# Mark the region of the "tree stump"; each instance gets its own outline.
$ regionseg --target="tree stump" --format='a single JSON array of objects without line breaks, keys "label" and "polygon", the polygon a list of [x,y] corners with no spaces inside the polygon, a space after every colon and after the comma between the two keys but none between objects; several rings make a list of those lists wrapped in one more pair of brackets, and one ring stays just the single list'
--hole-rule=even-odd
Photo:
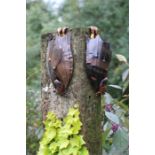
[{"label": "tree stump", "polygon": [[[81,132],[84,137],[84,139],[90,155],[102,155],[101,127],[101,97],[96,95],[87,77],[85,69],[86,44],[86,34],[88,30],[86,29],[80,28],[76,28],[71,30],[71,42],[73,54],[74,65],[73,72],[73,76],[68,88],[66,95],[64,96],[57,95],[53,90],[53,83],[52,85],[50,78],[49,80],[48,73],[46,63],[47,46],[47,42],[49,34],[43,34],[41,40],[41,61],[42,73],[41,84],[42,104],[41,102],[43,118],[44,120],[48,111],[53,111],[51,112],[55,113],[58,118],[64,118],[67,113],[69,108],[74,106],[72,105],[77,104],[79,104],[80,116],[81,121],[83,125],[82,126],[82,130]],[[53,36],[57,33],[52,33]]]}]

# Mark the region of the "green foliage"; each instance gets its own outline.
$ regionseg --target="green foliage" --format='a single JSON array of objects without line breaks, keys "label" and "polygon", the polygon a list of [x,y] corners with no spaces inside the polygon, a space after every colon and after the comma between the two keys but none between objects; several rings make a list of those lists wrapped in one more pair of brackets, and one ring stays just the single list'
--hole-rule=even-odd
[{"label": "green foliage", "polygon": [[[128,68],[126,68],[124,72],[124,70],[122,70],[122,87],[121,87],[118,85],[108,85],[112,88],[109,91],[109,93],[105,93],[105,94],[102,98],[102,106],[105,107],[104,112],[105,116],[104,118],[104,122],[102,138],[104,153],[106,155],[127,155],[129,154],[128,149],[129,144],[128,135],[129,126],[128,115],[128,87],[127,87],[129,83],[128,79],[129,77],[128,72]],[[128,65],[127,59],[122,55],[116,55],[117,58],[120,63],[121,66]],[[120,97],[114,98],[113,95],[115,91],[121,91]],[[111,90],[114,89],[114,91]]]},{"label": "green foliage", "polygon": [[42,139],[40,142],[40,147],[38,152],[37,155],[88,155],[88,151],[85,146],[85,143],[83,139],[82,135],[78,134],[81,129],[82,124],[79,117],[79,112],[78,108],[70,108],[68,113],[66,117],[62,121],[56,118],[56,115],[51,112],[48,112],[46,121],[44,123],[45,127],[45,131]]},{"label": "green foliage", "polygon": [[98,26],[101,32],[102,36],[110,42],[112,46],[112,48],[114,52],[122,54],[128,57],[128,52],[127,54],[128,48],[128,0],[94,0],[96,1],[90,0],[84,0],[79,2],[79,0],[65,0],[63,5],[60,7],[59,14],[58,14],[61,19],[61,24],[73,27],[86,27],[91,25],[95,25]]},{"label": "green foliage", "polygon": [[40,44],[41,32],[44,27],[44,23],[45,23],[49,22],[52,17],[49,10],[48,11],[47,6],[42,0],[39,0],[35,1],[31,1],[27,2],[26,16],[27,20],[26,21],[27,25],[26,38],[27,40],[26,45],[27,51],[26,55],[27,59],[26,63],[27,67],[27,84],[38,88],[40,85],[40,62]]},{"label": "green foliage", "polygon": [[26,115],[26,154],[28,155],[32,155],[36,154],[36,150],[38,150],[39,146],[39,141],[42,136],[43,130],[42,119],[40,106],[37,105],[40,103],[40,91],[35,91],[28,89],[27,92],[27,98]]},{"label": "green foliage", "polygon": [[[129,67],[127,58],[123,55],[119,54],[115,54],[117,55],[114,55],[114,62],[111,63],[116,63],[117,67],[113,68],[113,70],[111,70],[110,69],[109,79],[109,83],[115,83],[113,84],[109,84],[108,87],[108,92],[115,98],[119,100],[121,100],[122,99],[125,104],[128,104],[129,100],[128,101],[129,80]],[[110,76],[112,73],[113,75],[114,76]]]}]

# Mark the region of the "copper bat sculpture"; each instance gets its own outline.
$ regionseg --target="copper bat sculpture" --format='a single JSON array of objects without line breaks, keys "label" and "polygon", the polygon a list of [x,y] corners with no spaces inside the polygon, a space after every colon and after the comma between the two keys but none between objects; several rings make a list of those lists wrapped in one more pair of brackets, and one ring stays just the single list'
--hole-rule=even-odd
[{"label": "copper bat sculpture", "polygon": [[[54,38],[51,34],[49,36],[47,52],[47,64],[49,76],[53,83],[57,93],[61,95],[65,93],[66,89],[68,86],[72,76],[73,72],[73,57],[71,45],[71,34],[68,28],[58,28],[57,33]],[[107,77],[109,64],[111,60],[111,53],[110,46],[108,42],[103,41],[98,33],[98,28],[94,26],[89,27],[89,33],[86,39],[87,43],[86,44],[86,71],[87,75],[90,80],[91,84],[94,88],[96,92],[96,95],[100,95],[105,93],[106,89],[106,84],[108,79]]]},{"label": "copper bat sculpture", "polygon": [[72,76],[73,66],[73,57],[71,47],[71,35],[68,29],[69,28],[58,28],[56,36],[53,39],[51,35],[49,35],[48,45],[47,52],[47,63],[48,71],[49,75],[58,94],[63,95],[65,92],[66,88],[67,88]]},{"label": "copper bat sculpture", "polygon": [[91,84],[94,88],[96,92],[96,95],[100,95],[105,93],[106,89],[106,84],[108,79],[107,77],[109,64],[111,60],[111,53],[110,46],[108,42],[103,41],[98,33],[98,28],[94,26],[91,26],[89,29],[89,33],[86,39],[87,43],[86,48],[86,71],[87,75],[90,80]]}]

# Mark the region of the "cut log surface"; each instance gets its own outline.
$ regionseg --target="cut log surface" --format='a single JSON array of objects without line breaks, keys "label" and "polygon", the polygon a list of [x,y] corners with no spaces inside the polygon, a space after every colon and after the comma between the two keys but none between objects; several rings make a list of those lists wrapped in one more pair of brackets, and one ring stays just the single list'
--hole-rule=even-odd
[{"label": "cut log surface", "polygon": [[[76,28],[71,30],[71,43],[73,54],[74,67],[73,68],[73,75],[68,88],[65,95],[61,96],[55,93],[53,85],[48,75],[47,64],[47,48],[48,38],[49,34],[43,34],[41,40],[41,65],[42,71],[41,80],[41,84],[42,100],[41,104],[42,108],[43,120],[45,119],[48,111],[55,113],[58,118],[62,118],[66,116],[70,107],[73,107],[74,104],[79,104],[80,116],[82,124],[83,124],[81,133],[84,137],[84,139],[90,155],[102,155],[101,129],[101,96],[96,96],[95,92],[91,86],[86,74],[85,64],[86,52],[86,34],[88,30],[83,28]],[[55,31],[52,35],[56,35]]]}]

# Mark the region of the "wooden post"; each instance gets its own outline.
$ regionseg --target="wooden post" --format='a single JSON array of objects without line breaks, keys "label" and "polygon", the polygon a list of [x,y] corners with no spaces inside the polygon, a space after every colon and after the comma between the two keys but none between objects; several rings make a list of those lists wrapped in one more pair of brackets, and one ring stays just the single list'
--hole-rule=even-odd
[{"label": "wooden post", "polygon": [[[53,92],[53,86],[50,81],[48,77],[46,65],[46,61],[47,43],[48,34],[46,34],[42,35],[41,46],[41,58],[42,76],[41,81],[42,103],[42,107],[43,119],[45,119],[48,111],[52,111],[56,114],[58,118],[63,118],[67,113],[69,108],[78,103],[80,108],[80,114],[81,122],[83,123],[82,130],[82,134],[86,143],[90,155],[102,155],[101,129],[101,98],[96,96],[94,91],[91,86],[86,74],[85,67],[86,40],[85,36],[88,30],[86,29],[80,28],[76,28],[71,30],[71,38],[72,38],[71,42],[73,51],[74,67],[73,72],[73,76],[68,88],[67,93],[65,96],[60,96]],[[55,33],[51,34],[55,35]]]}]

